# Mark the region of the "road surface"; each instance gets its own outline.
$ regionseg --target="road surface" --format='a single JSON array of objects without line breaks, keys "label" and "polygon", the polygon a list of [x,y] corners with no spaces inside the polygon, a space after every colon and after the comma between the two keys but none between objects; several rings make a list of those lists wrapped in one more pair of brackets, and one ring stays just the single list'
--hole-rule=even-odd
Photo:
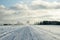
[{"label": "road surface", "polygon": [[[58,29],[60,29],[60,27],[54,27],[52,26],[52,27],[48,26],[47,27],[46,26],[33,26],[33,25],[27,25],[27,26],[8,26],[8,27],[7,26],[2,27],[0,26],[0,40],[60,40],[60,32],[59,32],[60,30],[58,30]],[[58,32],[54,32],[55,30],[54,29],[56,29]],[[49,28],[49,29],[48,29]],[[53,29],[52,28],[53,28]],[[57,29],[56,29],[57,28]],[[53,30],[54,30],[54,31]]]}]

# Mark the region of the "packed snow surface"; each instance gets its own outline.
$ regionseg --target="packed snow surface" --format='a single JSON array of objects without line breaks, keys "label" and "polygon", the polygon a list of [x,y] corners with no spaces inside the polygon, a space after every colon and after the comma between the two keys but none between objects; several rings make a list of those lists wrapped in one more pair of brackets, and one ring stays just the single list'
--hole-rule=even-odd
[{"label": "packed snow surface", "polygon": [[0,40],[60,40],[60,26],[54,25],[56,26],[52,25],[16,25],[18,26],[14,25],[16,26],[12,25],[14,26],[0,26]]}]

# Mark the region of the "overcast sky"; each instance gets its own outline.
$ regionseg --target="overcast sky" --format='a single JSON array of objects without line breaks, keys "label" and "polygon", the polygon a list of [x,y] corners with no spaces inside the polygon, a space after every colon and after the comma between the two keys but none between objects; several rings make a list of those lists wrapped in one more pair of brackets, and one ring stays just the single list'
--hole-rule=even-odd
[{"label": "overcast sky", "polygon": [[[20,21],[33,20],[34,22],[34,19],[34,18],[31,19],[31,17],[39,17],[37,19],[35,19],[35,21],[38,21],[39,18],[40,17],[50,15],[49,17],[50,17],[56,20],[60,20],[59,17],[60,19],[60,0],[0,0],[0,23],[13,23],[11,22],[15,23],[16,21]],[[55,15],[55,17],[52,16],[51,15],[52,15]],[[29,17],[29,18],[28,19],[28,17]],[[59,19],[56,19],[57,18]]]}]

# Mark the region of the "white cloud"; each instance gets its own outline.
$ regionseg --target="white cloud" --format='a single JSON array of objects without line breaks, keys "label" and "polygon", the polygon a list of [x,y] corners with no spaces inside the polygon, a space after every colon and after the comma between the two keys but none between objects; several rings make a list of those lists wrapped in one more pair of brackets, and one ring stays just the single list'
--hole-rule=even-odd
[{"label": "white cloud", "polygon": [[22,2],[22,4],[18,3],[16,4],[10,8],[17,10],[27,10],[28,9],[28,5],[27,4],[23,4]]},{"label": "white cloud", "polygon": [[4,5],[0,5],[0,9],[4,9],[6,7]]},{"label": "white cloud", "polygon": [[[15,24],[15,21],[22,21],[20,22],[24,21],[25,22],[29,20],[31,24],[35,19],[35,21],[39,21],[41,19],[39,17],[43,18],[41,17],[43,16],[50,15],[60,15],[60,9],[56,9],[56,8],[60,8],[60,3],[54,2],[50,3],[52,2],[48,2],[40,0],[34,0],[36,1],[32,1],[31,5],[26,4],[22,3],[18,3],[9,8],[4,7],[6,6],[1,5],[0,8],[0,21],[3,20],[2,22],[5,22],[6,24],[7,20],[9,22],[14,21]],[[41,8],[44,8],[45,6],[45,9],[38,9],[40,8],[41,5]],[[35,8],[37,10],[32,10]],[[57,17],[59,18],[60,16]],[[38,8],[37,9],[37,7],[38,7]],[[51,8],[51,9],[50,10],[50,8]],[[1,19],[1,17],[2,17],[2,18]],[[33,19],[33,17],[34,17],[34,18]]]},{"label": "white cloud", "polygon": [[[10,21],[12,17],[10,15],[12,15],[16,12],[14,10],[7,8],[3,5],[0,5],[0,21],[2,22],[6,22],[10,19]],[[10,16],[10,18],[8,17]],[[5,18],[6,18],[6,19],[5,20]]]},{"label": "white cloud", "polygon": [[48,9],[60,9],[60,2],[55,2],[57,1],[51,2],[40,0],[35,0],[32,2],[32,6],[40,6],[38,7],[42,6],[44,9],[44,7]]}]

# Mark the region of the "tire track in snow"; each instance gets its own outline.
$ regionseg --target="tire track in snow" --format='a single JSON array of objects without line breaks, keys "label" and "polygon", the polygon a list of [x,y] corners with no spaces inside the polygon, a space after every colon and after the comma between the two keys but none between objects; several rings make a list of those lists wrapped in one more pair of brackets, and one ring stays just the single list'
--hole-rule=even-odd
[{"label": "tire track in snow", "polygon": [[[29,27],[25,26],[27,27],[23,27],[15,30],[7,33],[6,35],[1,38],[3,39],[0,39],[1,40],[33,40],[32,36],[30,32]],[[15,34],[14,35],[14,33],[15,33]]]},{"label": "tire track in snow", "polygon": [[1,39],[0,40],[60,40],[60,39],[54,36],[54,34],[53,34],[50,32],[49,32],[46,30],[40,27],[35,26],[37,27],[33,26],[28,25],[30,26],[25,26],[21,28],[18,28],[12,31],[5,33],[5,36],[4,33],[2,36],[1,34]]},{"label": "tire track in snow", "polygon": [[[8,31],[10,32],[6,32],[1,35],[0,36],[0,40],[6,40],[4,39],[8,40],[10,37],[12,37],[12,39],[9,39],[12,40],[14,38],[15,38],[16,35],[15,34],[21,31],[21,29],[22,31],[24,27],[20,28],[18,28],[14,30]],[[7,39],[5,38],[7,38],[9,38]]]},{"label": "tire track in snow", "polygon": [[15,39],[15,40],[19,39],[17,40],[33,40],[32,34],[31,33],[29,29],[30,29],[29,26],[26,26],[17,36]]},{"label": "tire track in snow", "polygon": [[46,34],[50,36],[52,36],[50,37],[54,40],[60,40],[60,37],[56,36],[58,35],[55,35],[49,31],[44,29],[40,27],[33,27],[33,28],[41,33],[43,33],[43,36],[45,34],[46,36]]},{"label": "tire track in snow", "polygon": [[[35,29],[31,28],[30,29],[31,33],[33,38],[33,40],[43,40],[45,39],[41,38],[41,36]],[[32,30],[31,31],[31,29],[32,29]]]}]

